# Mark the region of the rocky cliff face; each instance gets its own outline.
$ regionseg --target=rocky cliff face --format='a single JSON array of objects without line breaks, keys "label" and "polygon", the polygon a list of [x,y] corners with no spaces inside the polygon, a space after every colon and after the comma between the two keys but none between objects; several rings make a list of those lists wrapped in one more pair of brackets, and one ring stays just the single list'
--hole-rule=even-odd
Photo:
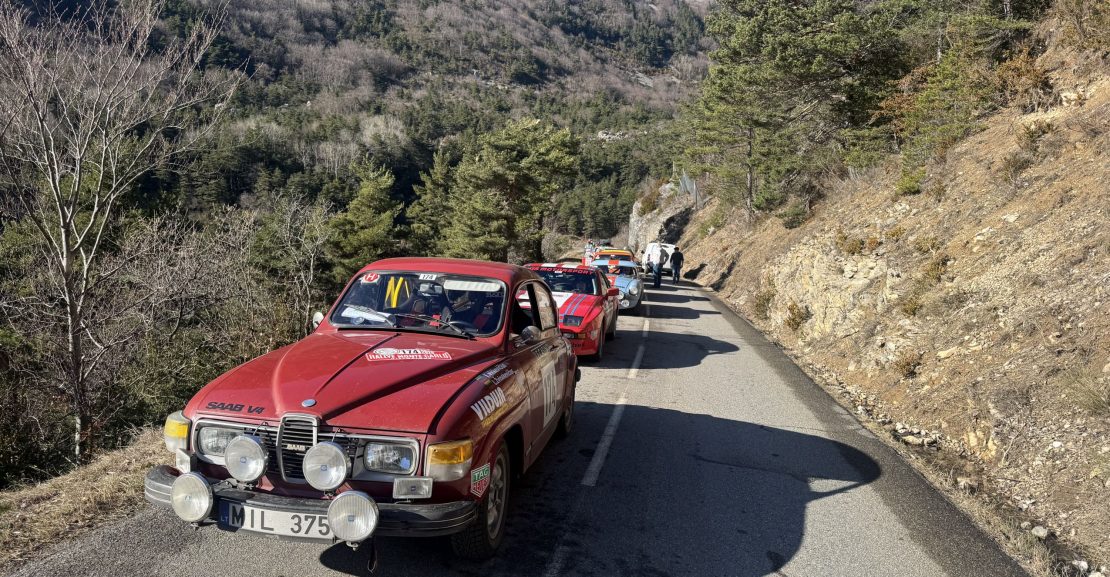
[{"label": "rocky cliff face", "polygon": [[678,187],[666,182],[644,197],[637,200],[633,207],[628,226],[628,245],[638,255],[649,242],[664,242],[675,243],[683,232],[687,223],[692,215],[693,200],[689,195],[679,192]]},{"label": "rocky cliff face", "polygon": [[945,163],[932,166],[921,195],[894,197],[895,164],[831,184],[809,223],[789,231],[774,217],[754,221],[712,205],[694,214],[681,239],[696,282],[715,288],[725,300],[793,354],[820,381],[846,396],[860,415],[884,425],[895,439],[960,458],[961,487],[990,495],[1083,553],[1110,564],[1110,316],[1110,80],[1104,70],[1083,82],[1082,97],[1062,99],[1055,108],[1033,114],[1005,111],[987,121],[985,129],[951,151]]}]

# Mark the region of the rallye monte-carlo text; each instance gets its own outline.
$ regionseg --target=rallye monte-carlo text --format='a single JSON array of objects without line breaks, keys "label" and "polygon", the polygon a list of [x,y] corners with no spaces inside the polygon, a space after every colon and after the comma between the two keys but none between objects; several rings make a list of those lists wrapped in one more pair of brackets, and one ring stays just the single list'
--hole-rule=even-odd
[{"label": "rallye monte-carlo text", "polygon": [[200,525],[356,545],[377,535],[451,536],[454,550],[463,557],[484,558],[493,555],[504,534],[511,479],[531,466],[551,437],[570,429],[578,370],[575,356],[559,330],[556,302],[540,278],[527,268],[499,263],[446,259],[403,258],[378,261],[359,271],[313,333],[302,340],[245,363],[209,383],[165,423],[165,442],[176,455],[176,467],[158,466],[147,474],[144,494],[150,502],[169,505],[182,520]]},{"label": "rallye monte-carlo text", "polygon": [[535,263],[524,265],[538,274],[551,289],[559,310],[559,324],[564,336],[571,342],[573,351],[577,356],[588,356],[592,360],[601,360],[604,352],[605,340],[616,337],[619,289],[610,285],[608,279],[595,267],[582,265],[554,263]]}]

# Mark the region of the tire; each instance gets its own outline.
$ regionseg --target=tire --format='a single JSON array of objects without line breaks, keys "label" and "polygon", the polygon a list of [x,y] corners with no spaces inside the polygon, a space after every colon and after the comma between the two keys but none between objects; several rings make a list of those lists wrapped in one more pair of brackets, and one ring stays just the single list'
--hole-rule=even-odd
[{"label": "tire", "polygon": [[490,482],[485,495],[479,504],[477,518],[464,530],[451,536],[452,549],[457,557],[474,560],[485,560],[494,556],[504,537],[511,485],[511,462],[507,446],[503,441],[490,470]]},{"label": "tire", "polygon": [[560,419],[554,434],[557,439],[564,439],[569,436],[573,429],[573,417],[575,401],[576,384],[571,386],[569,402]]}]

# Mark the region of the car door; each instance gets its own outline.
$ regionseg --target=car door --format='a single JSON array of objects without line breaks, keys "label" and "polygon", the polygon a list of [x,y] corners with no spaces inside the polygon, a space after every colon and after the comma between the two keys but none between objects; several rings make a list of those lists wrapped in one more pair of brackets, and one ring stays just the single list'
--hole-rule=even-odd
[{"label": "car door", "polygon": [[565,389],[567,365],[565,358],[569,344],[562,337],[557,323],[558,313],[556,304],[548,289],[544,284],[537,282],[530,285],[533,302],[534,319],[541,331],[541,344],[533,349],[538,372],[540,377],[533,402],[533,422],[536,429],[540,434],[537,440],[538,446],[542,447],[555,429],[566,392]]},{"label": "car door", "polygon": [[[611,286],[605,276],[599,272],[594,272],[596,280],[603,296],[604,310],[606,321],[608,323],[615,323],[619,308],[616,296],[609,296],[608,291]],[[607,323],[606,327],[611,326]]]},{"label": "car door", "polygon": [[[510,319],[510,352],[515,364],[523,374],[529,400],[529,409],[525,427],[527,459],[527,465],[531,464],[555,428],[548,426],[556,420],[550,417],[561,404],[559,385],[559,369],[557,361],[560,352],[570,345],[562,337],[557,324],[557,312],[553,307],[555,302],[541,282],[527,281],[514,290],[515,297]],[[521,334],[525,326],[533,326],[539,329],[539,339],[526,343]]]}]

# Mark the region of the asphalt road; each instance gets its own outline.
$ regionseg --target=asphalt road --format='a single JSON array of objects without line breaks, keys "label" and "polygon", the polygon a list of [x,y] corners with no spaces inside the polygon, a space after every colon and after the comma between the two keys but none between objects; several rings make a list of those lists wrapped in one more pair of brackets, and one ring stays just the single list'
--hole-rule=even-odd
[{"label": "asphalt road", "polygon": [[[666,287],[650,293],[647,315],[621,317],[618,335],[602,363],[586,366],[579,388],[575,430],[567,441],[555,442],[514,488],[508,533],[499,557],[484,563],[458,562],[444,539],[378,539],[376,576],[730,576],[849,577],[1013,576],[1025,574],[998,547],[886,446],[864,429],[761,335],[700,289]],[[269,576],[366,575],[371,550],[283,541],[206,529],[195,531],[165,511],[152,509],[55,548],[50,555],[16,572],[19,576]]]}]

